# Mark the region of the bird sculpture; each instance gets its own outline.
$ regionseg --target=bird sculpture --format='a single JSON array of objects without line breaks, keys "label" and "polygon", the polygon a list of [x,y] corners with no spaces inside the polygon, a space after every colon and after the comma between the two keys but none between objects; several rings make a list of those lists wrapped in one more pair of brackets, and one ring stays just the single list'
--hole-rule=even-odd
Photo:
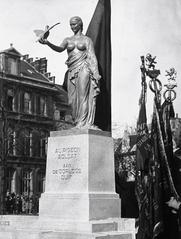
[{"label": "bird sculpture", "polygon": [[38,38],[37,41],[37,42],[41,39],[47,39],[49,35],[51,29],[55,27],[56,25],[61,24],[59,23],[61,22],[57,23],[53,25],[50,27],[47,25],[45,26],[45,30],[39,30],[41,29],[34,30],[34,32]]}]

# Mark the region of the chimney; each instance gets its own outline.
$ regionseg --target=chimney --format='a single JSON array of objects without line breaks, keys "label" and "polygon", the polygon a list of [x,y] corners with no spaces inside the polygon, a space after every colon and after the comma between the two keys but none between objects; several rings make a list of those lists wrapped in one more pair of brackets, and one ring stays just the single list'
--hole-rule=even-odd
[{"label": "chimney", "polygon": [[51,76],[50,78],[49,76],[49,80],[53,82],[54,84],[55,82],[55,76]]},{"label": "chimney", "polygon": [[34,68],[39,72],[40,68],[40,60],[38,59],[36,59],[33,63]]},{"label": "chimney", "polygon": [[26,61],[29,57],[29,55],[27,54],[25,55],[24,56],[23,54],[22,59]]},{"label": "chimney", "polygon": [[33,58],[28,58],[26,61],[31,64],[33,63]]},{"label": "chimney", "polygon": [[40,60],[39,71],[39,72],[43,74],[47,73],[47,60],[44,56],[44,58],[40,58],[39,62]]},{"label": "chimney", "polygon": [[50,72],[46,72],[45,75],[47,78],[50,78],[51,73]]}]

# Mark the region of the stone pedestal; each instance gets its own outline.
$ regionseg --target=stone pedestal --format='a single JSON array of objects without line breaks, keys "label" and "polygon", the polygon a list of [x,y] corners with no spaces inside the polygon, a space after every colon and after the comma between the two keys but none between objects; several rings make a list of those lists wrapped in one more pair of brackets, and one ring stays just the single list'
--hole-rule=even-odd
[{"label": "stone pedestal", "polygon": [[51,217],[64,220],[72,221],[86,221],[120,217],[120,200],[118,196],[115,192],[114,158],[113,151],[113,140],[106,132],[91,130],[77,130],[73,131],[68,131],[52,132],[48,142],[48,152],[47,163],[46,180],[45,193],[41,195],[40,204],[40,217]]},{"label": "stone pedestal", "polygon": [[3,216],[0,220],[0,238],[7,239],[109,239],[135,239],[135,222],[131,219],[121,219],[120,204],[120,200],[115,191],[114,159],[113,150],[113,140],[108,132],[89,130],[70,130],[66,131],[51,132],[48,142],[48,150],[46,172],[46,178],[45,193],[42,194],[39,204],[39,217],[33,216]]},{"label": "stone pedestal", "polygon": [[39,224],[41,228],[49,228],[54,234],[49,234],[55,238],[69,238],[73,239],[82,238],[117,238],[134,239],[134,222],[130,223],[130,230],[123,229],[123,222],[121,218],[121,208],[119,196],[115,192],[115,182],[114,161],[113,140],[108,132],[92,130],[76,130],[53,132],[52,131],[48,143],[48,150],[45,191],[42,195],[40,200],[39,217]]}]

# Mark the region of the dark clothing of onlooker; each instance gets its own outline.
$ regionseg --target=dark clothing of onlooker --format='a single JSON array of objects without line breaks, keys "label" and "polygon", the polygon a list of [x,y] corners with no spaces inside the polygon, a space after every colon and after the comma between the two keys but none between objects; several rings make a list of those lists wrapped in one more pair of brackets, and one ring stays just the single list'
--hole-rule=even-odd
[{"label": "dark clothing of onlooker", "polygon": [[22,201],[20,196],[17,196],[16,199],[16,212],[17,214],[21,214],[22,212]]},{"label": "dark clothing of onlooker", "polygon": [[116,190],[116,191],[119,195],[121,199],[121,217],[126,218],[137,218],[139,215],[138,205],[135,193],[135,182],[133,181],[126,181],[127,177],[127,175],[122,175],[122,177],[121,178],[117,172],[115,172]]},{"label": "dark clothing of onlooker", "polygon": [[11,196],[11,213],[13,213],[14,214],[16,210],[16,200],[15,193],[12,193]]},{"label": "dark clothing of onlooker", "polygon": [[133,181],[129,181],[131,182],[125,182],[125,186],[121,193],[121,217],[126,218],[137,218],[139,216],[138,205],[135,193],[135,182]]},{"label": "dark clothing of onlooker", "polygon": [[178,210],[178,215],[179,225],[181,228],[181,203]]},{"label": "dark clothing of onlooker", "polygon": [[11,213],[11,196],[9,195],[7,195],[5,200],[6,212],[7,214]]},{"label": "dark clothing of onlooker", "polygon": [[31,194],[33,195],[29,196],[26,194],[21,195],[17,195],[14,193],[7,193],[5,200],[5,210],[6,214],[37,214],[39,210],[39,197],[38,193],[37,195]]}]

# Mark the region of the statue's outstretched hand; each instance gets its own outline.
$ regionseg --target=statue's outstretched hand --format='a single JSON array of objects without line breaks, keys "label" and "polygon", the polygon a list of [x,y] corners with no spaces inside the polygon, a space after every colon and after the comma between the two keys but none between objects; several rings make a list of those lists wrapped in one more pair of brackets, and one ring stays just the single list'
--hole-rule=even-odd
[{"label": "statue's outstretched hand", "polygon": [[42,44],[47,44],[48,42],[48,40],[43,38],[41,38],[37,41]]}]

